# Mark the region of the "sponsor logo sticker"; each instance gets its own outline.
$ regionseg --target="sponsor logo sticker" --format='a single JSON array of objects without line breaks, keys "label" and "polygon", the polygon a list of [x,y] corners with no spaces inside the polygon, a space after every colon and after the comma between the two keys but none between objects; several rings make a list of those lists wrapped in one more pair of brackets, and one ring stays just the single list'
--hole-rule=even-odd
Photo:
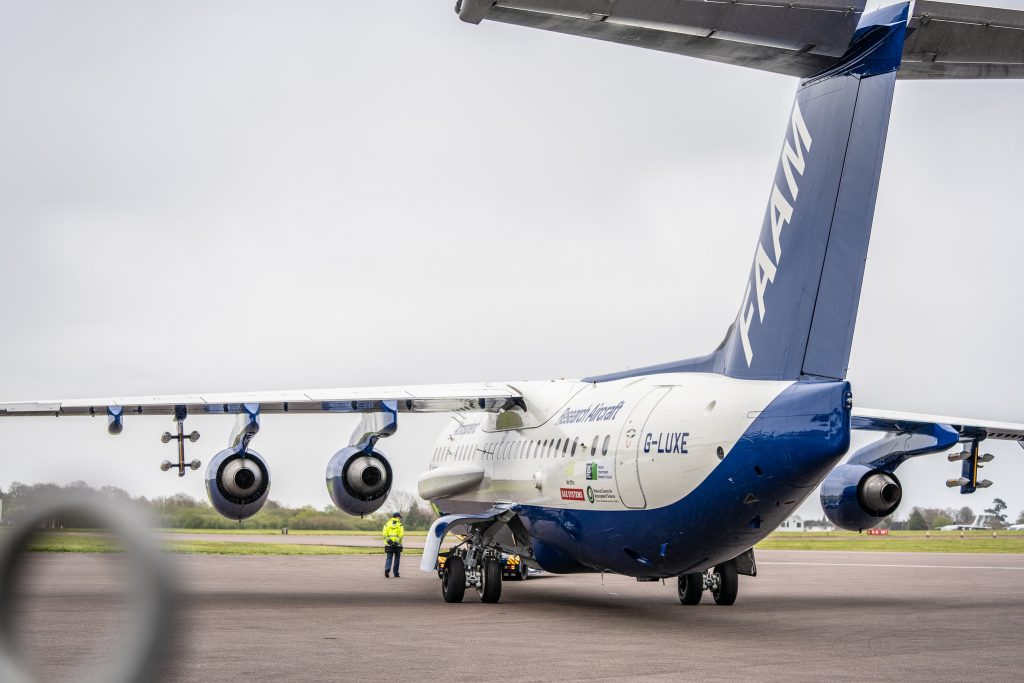
[{"label": "sponsor logo sticker", "polygon": [[583,489],[575,488],[564,488],[560,488],[560,495],[562,500],[573,501],[584,501],[584,493]]},{"label": "sponsor logo sticker", "polygon": [[615,503],[619,501],[618,495],[614,489],[610,488],[592,487],[588,487],[587,493],[588,499],[591,503]]}]

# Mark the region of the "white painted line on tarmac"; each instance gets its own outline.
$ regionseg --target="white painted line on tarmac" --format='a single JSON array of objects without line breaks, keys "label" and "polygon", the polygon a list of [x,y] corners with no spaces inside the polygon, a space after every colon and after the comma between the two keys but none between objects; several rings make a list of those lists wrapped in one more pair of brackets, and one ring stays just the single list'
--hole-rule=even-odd
[{"label": "white painted line on tarmac", "polygon": [[756,565],[780,565],[803,566],[815,566],[881,568],[950,569],[981,570],[1024,570],[1024,566],[979,566],[945,565],[899,564],[867,563],[837,563],[815,562],[789,562],[767,561],[758,561]]}]

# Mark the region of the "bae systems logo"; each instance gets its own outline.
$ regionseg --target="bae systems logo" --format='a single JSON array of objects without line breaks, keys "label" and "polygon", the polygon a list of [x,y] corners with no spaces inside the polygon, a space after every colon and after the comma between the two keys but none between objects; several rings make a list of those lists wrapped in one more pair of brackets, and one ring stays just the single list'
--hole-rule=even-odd
[{"label": "bae systems logo", "polygon": [[747,286],[739,318],[739,331],[747,365],[751,365],[754,355],[749,336],[755,310],[755,302],[751,302],[751,288],[755,289],[759,325],[763,323],[766,315],[765,294],[769,284],[774,281],[782,256],[781,237],[783,227],[791,221],[799,189],[795,173],[802,177],[805,167],[804,151],[810,151],[812,139],[797,102],[794,106],[791,122],[793,145],[786,139],[780,160],[780,164],[786,179],[786,183],[792,203],[784,197],[776,182],[773,186],[769,209],[774,260],[759,241],[750,281]]},{"label": "bae systems logo", "polygon": [[575,488],[560,488],[560,493],[562,500],[573,501],[581,501],[585,500],[585,495],[583,489]]}]

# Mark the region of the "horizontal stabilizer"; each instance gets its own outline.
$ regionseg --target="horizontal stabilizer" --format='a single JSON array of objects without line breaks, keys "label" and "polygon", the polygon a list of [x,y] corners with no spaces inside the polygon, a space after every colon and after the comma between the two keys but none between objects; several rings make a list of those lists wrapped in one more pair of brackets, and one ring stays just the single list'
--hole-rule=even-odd
[{"label": "horizontal stabilizer", "polygon": [[[484,19],[569,34],[805,78],[821,73],[836,63],[849,46],[864,9],[864,1],[813,0],[809,2],[784,3],[749,0],[742,3],[703,0],[462,0],[456,5],[462,19],[475,24]],[[1018,11],[920,0],[913,6],[898,79],[1024,78],[1024,12]]]},{"label": "horizontal stabilizer", "polygon": [[458,6],[461,18],[472,23],[485,19],[635,46],[784,74],[805,77],[822,71],[842,56],[850,42],[864,6],[863,0],[852,3],[832,0],[788,4],[751,1],[743,3],[684,0],[665,2],[661,0],[503,0],[462,0]]},{"label": "horizontal stabilizer", "polygon": [[920,0],[914,5],[905,42],[902,65],[898,77],[903,79],[996,78],[1024,78],[1024,12],[1011,10]]}]

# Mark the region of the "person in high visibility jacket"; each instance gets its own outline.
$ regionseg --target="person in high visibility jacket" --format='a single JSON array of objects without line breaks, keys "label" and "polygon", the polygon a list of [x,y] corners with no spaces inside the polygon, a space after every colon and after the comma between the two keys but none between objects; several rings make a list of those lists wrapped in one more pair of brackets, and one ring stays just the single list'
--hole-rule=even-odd
[{"label": "person in high visibility jacket", "polygon": [[384,524],[382,534],[386,544],[385,549],[386,557],[384,574],[387,579],[389,576],[393,565],[395,578],[400,578],[400,559],[403,548],[402,543],[404,536],[404,528],[401,519],[401,514],[397,512]]}]

